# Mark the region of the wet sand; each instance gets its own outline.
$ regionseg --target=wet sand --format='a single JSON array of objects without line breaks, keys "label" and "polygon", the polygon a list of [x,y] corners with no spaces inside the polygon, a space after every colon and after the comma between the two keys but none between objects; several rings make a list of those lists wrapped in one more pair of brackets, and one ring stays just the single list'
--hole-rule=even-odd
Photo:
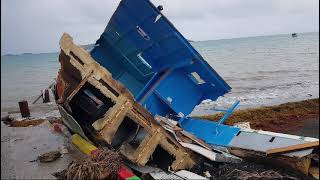
[{"label": "wet sand", "polygon": [[[68,164],[75,158],[76,158],[82,155],[71,142],[69,137],[59,133],[54,133],[50,130],[48,121],[46,121],[38,126],[28,127],[8,127],[2,123],[1,126],[1,179],[55,179],[52,173],[60,171],[67,167]],[[52,151],[59,150],[63,145],[68,149],[69,153],[64,155],[57,160],[49,163],[29,162],[36,159],[40,155]]]},{"label": "wet sand", "polygon": [[[56,118],[60,116],[54,104],[41,104],[34,106],[30,106],[31,116],[36,119],[39,118],[46,120],[44,122],[36,126],[22,127],[10,127],[1,122],[1,179],[56,179],[51,174],[55,172],[63,170],[74,159],[82,156],[81,152],[77,150],[75,146],[70,141],[70,134],[64,134],[52,132],[48,119],[55,117]],[[56,161],[48,163],[32,162],[28,162],[36,159],[38,155],[51,151],[58,150],[63,146],[67,147],[69,153],[64,155]],[[16,119],[22,119],[17,109],[11,109],[11,112],[1,112],[2,116],[8,114]]]}]

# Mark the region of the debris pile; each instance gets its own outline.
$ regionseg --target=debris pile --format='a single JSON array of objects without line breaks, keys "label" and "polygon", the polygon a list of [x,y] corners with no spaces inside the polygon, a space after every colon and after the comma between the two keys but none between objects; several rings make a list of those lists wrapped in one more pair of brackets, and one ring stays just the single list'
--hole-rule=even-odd
[{"label": "debris pile", "polygon": [[[217,122],[188,116],[196,105],[207,99],[215,100],[232,89],[212,68],[168,20],[161,12],[163,6],[156,8],[150,1],[138,0],[133,3],[129,0],[122,0],[107,26],[92,50],[88,52],[74,43],[72,37],[65,32],[61,38],[59,61],[61,65],[55,84],[51,86],[64,124],[74,133],[73,140],[77,146],[87,154],[94,153],[96,149],[94,145],[116,150],[117,153],[107,150],[97,156],[74,162],[64,171],[63,179],[96,179],[110,177],[118,171],[122,162],[119,153],[125,158],[125,164],[141,174],[148,174],[155,179],[168,178],[186,179],[193,177],[203,179],[202,175],[210,177],[210,168],[223,163],[235,164],[250,160],[279,164],[282,168],[290,168],[307,175],[312,167],[309,155],[313,154],[320,144],[318,139],[256,130],[224,124],[238,105],[239,101],[235,102],[230,108],[218,110],[225,112]],[[260,171],[249,171],[239,168],[235,168],[230,171],[218,171],[220,177],[239,177],[243,179],[280,178],[292,178],[272,170]],[[132,11],[139,8],[142,11]],[[277,154],[268,153],[277,151]],[[213,172],[212,177],[217,176]]]},{"label": "debris pile", "polygon": [[[229,126],[211,124],[216,131],[220,132],[213,142],[203,134],[212,132],[194,130],[192,124],[184,127],[173,119],[158,115],[154,116],[138,103],[134,99],[129,91],[111,76],[110,72],[101,66],[84,50],[73,43],[71,38],[68,34],[64,34],[61,39],[60,69],[55,93],[58,106],[63,121],[73,132],[94,143],[117,150],[128,160],[140,166],[149,165],[167,171],[190,170],[202,175],[205,171],[202,167],[204,162],[237,163],[241,162],[240,158],[272,161],[297,170],[307,175],[310,167],[310,163],[301,167],[299,164],[304,164],[306,155],[311,154],[314,146],[307,148],[307,151],[300,152],[298,147],[290,157],[283,153],[278,156],[269,156],[264,155],[271,149],[293,145],[301,145],[313,142],[317,139],[309,138],[300,139],[300,137]],[[279,177],[275,171],[249,172],[238,169],[227,176],[240,176],[254,178],[273,175],[275,179]],[[266,146],[260,146],[261,142],[247,141],[246,138],[262,138],[266,142]],[[203,120],[189,119],[184,119],[185,122],[190,121],[200,122]],[[85,161],[73,166],[78,167],[83,163],[90,163]],[[222,135],[231,130],[234,134]],[[276,144],[272,143],[276,137],[278,139]],[[95,170],[92,176],[97,176]],[[224,144],[229,135],[230,139]],[[89,173],[85,169],[84,174]],[[84,167],[89,168],[88,164]]]},{"label": "debris pile", "polygon": [[120,154],[120,153],[112,151],[113,150],[104,149],[100,151],[94,156],[86,156],[88,157],[82,159],[76,160],[70,163],[66,169],[60,172],[53,174],[59,179],[69,180],[76,179],[80,180],[93,179],[116,179],[116,176],[122,164],[122,158]]}]

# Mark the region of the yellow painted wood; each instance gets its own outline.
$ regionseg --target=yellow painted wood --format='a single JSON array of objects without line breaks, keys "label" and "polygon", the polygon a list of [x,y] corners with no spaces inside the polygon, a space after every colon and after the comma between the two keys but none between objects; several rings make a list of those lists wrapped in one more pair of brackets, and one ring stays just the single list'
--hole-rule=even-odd
[{"label": "yellow painted wood", "polygon": [[97,149],[98,148],[87,141],[79,135],[77,134],[73,134],[71,138],[72,143],[76,145],[80,151],[88,155],[90,155],[92,151]]}]

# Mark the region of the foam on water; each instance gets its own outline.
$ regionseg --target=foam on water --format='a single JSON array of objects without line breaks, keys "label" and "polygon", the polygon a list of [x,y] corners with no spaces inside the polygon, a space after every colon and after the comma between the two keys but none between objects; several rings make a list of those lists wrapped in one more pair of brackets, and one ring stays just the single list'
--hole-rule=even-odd
[{"label": "foam on water", "polygon": [[293,38],[289,35],[281,35],[260,37],[244,38],[226,40],[210,41],[199,43],[195,43],[194,45],[209,63],[226,81],[232,87],[232,91],[214,102],[207,101],[201,104],[194,110],[192,114],[212,114],[215,106],[229,106],[237,100],[240,100],[240,108],[254,107],[259,106],[278,104],[291,101],[297,101],[306,99],[319,97],[319,50],[319,33],[306,33],[299,34],[297,38]]}]

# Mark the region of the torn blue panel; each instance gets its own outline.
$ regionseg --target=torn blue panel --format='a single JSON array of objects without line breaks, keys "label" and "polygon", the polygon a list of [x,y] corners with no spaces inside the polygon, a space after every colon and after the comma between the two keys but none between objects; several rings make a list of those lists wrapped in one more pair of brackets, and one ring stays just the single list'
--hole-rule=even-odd
[{"label": "torn blue panel", "polygon": [[183,129],[195,135],[199,138],[203,139],[206,143],[219,146],[228,146],[229,144],[232,140],[237,134],[240,130],[240,128],[221,124],[214,122],[206,120],[189,118],[184,118],[179,121]]}]

